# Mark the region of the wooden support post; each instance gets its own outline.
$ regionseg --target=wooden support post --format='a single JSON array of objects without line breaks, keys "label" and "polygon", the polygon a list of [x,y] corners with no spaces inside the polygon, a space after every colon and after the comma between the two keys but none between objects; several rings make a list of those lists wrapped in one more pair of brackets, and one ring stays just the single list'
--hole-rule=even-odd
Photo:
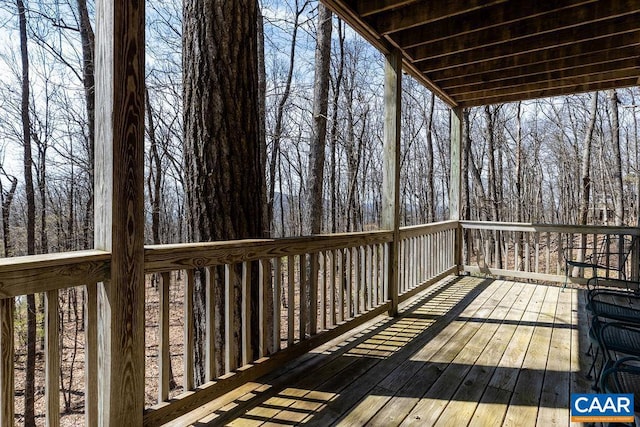
[{"label": "wooden support post", "polygon": [[98,421],[98,326],[98,315],[97,288],[96,284],[90,284],[85,286],[84,290],[86,294],[85,319],[85,419],[85,425],[89,427],[97,425]]},{"label": "wooden support post", "polygon": [[58,290],[53,290],[45,292],[45,390],[46,410],[46,426],[51,427],[55,427],[60,426],[60,352],[58,306]]},{"label": "wooden support post", "polygon": [[384,95],[385,117],[384,125],[383,186],[382,227],[393,231],[393,240],[390,244],[388,262],[388,293],[391,303],[389,315],[393,316],[397,315],[398,307],[398,256],[400,241],[399,229],[400,221],[400,187],[401,101],[402,65],[401,56],[399,50],[395,50],[386,56],[385,67],[385,84]]},{"label": "wooden support post", "polygon": [[96,6],[96,130],[95,167],[95,248],[111,252],[110,280],[98,285],[98,341],[100,349],[98,356],[98,426],[143,425],[145,364],[144,350],[144,130],[145,2],[116,2],[108,0],[98,0]]},{"label": "wooden support post", "polygon": [[14,396],[15,392],[14,365],[14,297],[9,298],[0,299],[0,426],[5,427],[9,427],[14,425]]},{"label": "wooden support post", "polygon": [[[462,174],[461,167],[462,153],[463,117],[462,108],[454,108],[450,110],[450,181],[449,204],[449,219],[459,221],[461,216],[461,184]],[[461,271],[463,262],[462,257],[462,230],[459,225],[456,231],[454,254],[454,261],[459,271]]]}]

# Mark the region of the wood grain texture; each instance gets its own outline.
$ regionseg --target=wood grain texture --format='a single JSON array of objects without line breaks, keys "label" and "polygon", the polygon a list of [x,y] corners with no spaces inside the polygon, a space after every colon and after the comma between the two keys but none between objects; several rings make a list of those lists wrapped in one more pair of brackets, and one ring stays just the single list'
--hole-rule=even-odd
[{"label": "wood grain texture", "polygon": [[[638,74],[636,69],[635,80],[625,74],[631,70],[636,59],[640,28],[640,6],[633,0],[606,2],[591,0],[569,0],[562,2],[547,2],[484,0],[461,2],[448,2],[336,0],[324,0],[331,9],[385,55],[391,55],[394,49],[399,49],[404,70],[436,94],[451,107],[469,107],[638,85]],[[466,87],[466,76],[473,76],[475,87]],[[442,79],[456,79],[455,90]],[[474,99],[461,97],[472,91],[478,95]],[[508,85],[500,84],[501,79],[511,79]],[[618,50],[608,60],[609,50]]]},{"label": "wood grain texture", "polygon": [[161,280],[158,288],[159,296],[159,335],[158,358],[159,375],[158,382],[158,403],[168,400],[169,395],[170,371],[170,365],[171,361],[170,356],[169,327],[170,316],[169,309],[171,273],[167,272],[161,274]]},{"label": "wood grain texture", "polygon": [[141,425],[144,406],[144,227],[144,122],[145,1],[117,2],[98,0],[96,5],[96,131],[95,170],[95,249],[112,252],[110,281],[101,283],[98,296],[100,310],[98,335],[100,340],[98,387],[99,417],[98,424],[111,426]]},{"label": "wood grain texture", "polygon": [[387,261],[389,265],[388,274],[388,294],[391,300],[391,310],[390,315],[397,315],[397,309],[398,281],[400,225],[400,173],[401,119],[402,69],[401,54],[397,49],[385,57],[384,118],[383,158],[382,213],[381,226],[392,231],[393,235]]},{"label": "wood grain texture", "polygon": [[9,298],[17,296],[83,285],[107,279],[109,276],[110,254],[104,251],[90,250],[85,251],[7,258],[0,259],[0,298]]},{"label": "wood grain texture", "polygon": [[385,231],[375,231],[373,232],[348,233],[329,235],[318,235],[294,238],[276,239],[251,239],[231,241],[166,245],[149,245],[145,247],[145,273],[228,264],[264,259],[319,252],[325,250],[337,249],[375,243],[384,243],[392,240],[392,233]]},{"label": "wood grain texture", "polygon": [[60,425],[60,353],[60,337],[58,311],[58,290],[45,292],[45,377],[46,425],[49,427],[55,427]]},{"label": "wood grain texture", "polygon": [[15,389],[14,384],[14,298],[7,298],[0,300],[0,400],[0,426],[5,427],[9,427],[14,425],[14,393]]},{"label": "wood grain texture", "polygon": [[[214,269],[210,268],[205,268],[205,306],[205,343],[206,347],[205,356],[205,376],[209,381],[214,379],[217,375],[216,368],[216,342],[215,333],[216,329],[215,312],[216,303],[215,300],[215,288],[216,284],[214,278]],[[191,331],[191,334],[194,340],[195,324]]]},{"label": "wood grain texture", "polygon": [[234,310],[236,299],[236,291],[235,287],[236,279],[235,265],[225,265],[224,292],[225,290],[224,313],[224,329],[225,347],[224,351],[225,373],[228,374],[237,368],[236,351],[237,351],[235,333],[235,315]]},{"label": "wood grain texture", "polygon": [[84,291],[86,295],[85,306],[85,373],[85,426],[95,426],[98,422],[98,319],[98,306],[97,297],[98,289],[96,283],[84,286]]},{"label": "wood grain texture", "polygon": [[[195,346],[194,333],[193,302],[193,298],[195,282],[194,270],[187,270],[185,276],[184,311],[184,346],[183,367],[184,371],[183,380],[183,388],[188,391],[194,388],[194,344]],[[207,377],[210,375],[207,372]]]}]

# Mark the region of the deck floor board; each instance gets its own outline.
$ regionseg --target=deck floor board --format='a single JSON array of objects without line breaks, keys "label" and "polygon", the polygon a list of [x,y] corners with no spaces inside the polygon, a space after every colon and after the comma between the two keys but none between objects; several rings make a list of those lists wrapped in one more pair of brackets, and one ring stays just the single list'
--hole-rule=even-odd
[{"label": "deck floor board", "polygon": [[[536,284],[469,277],[447,279],[418,295],[405,306],[398,318],[380,317],[347,336],[329,343],[293,365],[291,370],[284,369],[237,391],[231,397],[217,400],[218,406],[208,405],[193,414],[188,423],[199,426],[210,425],[256,426],[280,425],[343,426],[451,425],[570,426],[569,407],[571,392],[589,392],[590,382],[585,376],[590,363],[584,296],[583,291]],[[188,417],[180,419],[185,426]]]}]

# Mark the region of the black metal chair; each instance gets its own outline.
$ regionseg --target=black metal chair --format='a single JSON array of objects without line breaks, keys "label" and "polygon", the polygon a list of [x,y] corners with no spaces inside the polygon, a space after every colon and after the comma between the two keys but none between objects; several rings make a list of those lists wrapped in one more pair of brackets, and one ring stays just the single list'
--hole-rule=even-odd
[{"label": "black metal chair", "polygon": [[[596,352],[594,356],[593,361],[587,376],[589,378],[595,368],[596,376],[594,382],[593,388],[597,389],[601,374],[615,364],[616,360],[621,357],[632,356],[640,357],[640,324],[636,324],[617,322],[603,322],[597,317],[593,317],[589,335],[592,343],[596,345]],[[602,362],[599,370],[596,369],[598,356],[600,352],[602,355]]]},{"label": "black metal chair", "polygon": [[[614,279],[626,280],[626,266],[629,258],[638,241],[637,236],[621,235],[613,241],[613,245],[611,239],[607,239],[602,242],[599,247],[576,247],[569,243],[562,253],[565,264],[565,278],[564,287],[566,287],[570,277],[574,268],[592,270],[592,277],[598,277],[598,271],[606,271],[605,276],[610,276],[610,272],[616,272],[618,276]],[[577,252],[578,256],[574,256]]]},{"label": "black metal chair", "polygon": [[[600,381],[600,389],[603,393],[620,394],[633,394],[640,397],[640,357],[629,356],[618,360],[602,373]],[[634,413],[637,414],[640,412],[640,399],[634,399]],[[627,423],[622,425],[636,426],[637,422]],[[639,416],[635,415],[636,422]]]}]

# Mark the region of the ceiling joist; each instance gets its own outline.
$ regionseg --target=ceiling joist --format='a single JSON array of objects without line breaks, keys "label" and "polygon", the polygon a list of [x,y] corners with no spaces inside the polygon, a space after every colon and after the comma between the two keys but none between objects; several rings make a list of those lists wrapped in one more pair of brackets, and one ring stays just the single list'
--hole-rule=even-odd
[{"label": "ceiling joist", "polygon": [[404,0],[322,0],[373,44],[385,53],[397,48],[401,53],[405,70],[432,90],[451,106],[469,106],[511,101],[636,85],[640,76],[640,0],[567,0],[563,1],[471,0],[463,2],[447,2]]}]

